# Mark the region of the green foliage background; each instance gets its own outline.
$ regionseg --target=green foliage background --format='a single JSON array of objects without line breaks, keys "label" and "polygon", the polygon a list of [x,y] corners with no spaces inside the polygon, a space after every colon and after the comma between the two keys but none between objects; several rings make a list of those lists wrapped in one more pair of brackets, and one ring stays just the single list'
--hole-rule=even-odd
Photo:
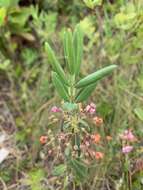
[{"label": "green foliage background", "polygon": [[[44,49],[44,42],[49,41],[55,51],[58,52],[58,57],[64,68],[65,66],[63,55],[63,50],[61,46],[64,30],[67,27],[73,29],[77,23],[80,23],[85,34],[84,45],[84,57],[81,70],[81,78],[95,70],[111,64],[116,64],[119,66],[112,77],[110,77],[99,84],[89,100],[96,103],[99,114],[103,116],[106,127],[106,131],[115,137],[120,131],[126,128],[133,128],[139,139],[143,137],[143,130],[142,126],[143,118],[143,4],[142,0],[106,0],[100,1],[84,0],[39,0],[35,1],[29,0],[0,0],[0,97],[0,101],[4,101],[8,104],[15,119],[17,130],[15,137],[16,146],[22,150],[24,150],[26,157],[18,162],[12,163],[6,172],[7,165],[0,166],[0,174],[3,180],[9,185],[13,184],[16,178],[17,182],[20,178],[17,173],[23,171],[27,174],[28,179],[25,183],[36,189],[36,185],[40,183],[37,179],[47,175],[47,170],[43,171],[43,163],[37,161],[41,148],[39,144],[39,136],[49,128],[54,127],[49,121],[47,115],[49,115],[49,107],[59,103],[58,95],[55,92],[51,80],[50,67],[47,63],[47,55]],[[109,162],[110,168],[103,167],[103,171],[101,171],[101,179],[107,174],[114,178],[113,189],[115,189],[116,180],[119,180],[116,168],[111,163],[113,154]],[[140,178],[135,181],[135,189],[141,190],[141,184],[142,176],[140,173]],[[91,184],[96,188],[89,179],[88,190]],[[25,144],[29,150],[25,153]],[[114,167],[112,175],[110,170]],[[37,183],[30,183],[35,180]]]}]

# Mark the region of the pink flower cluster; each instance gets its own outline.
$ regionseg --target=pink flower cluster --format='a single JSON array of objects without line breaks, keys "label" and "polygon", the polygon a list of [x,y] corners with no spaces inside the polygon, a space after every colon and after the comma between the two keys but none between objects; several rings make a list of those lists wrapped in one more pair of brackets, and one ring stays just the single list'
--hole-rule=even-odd
[{"label": "pink flower cluster", "polygon": [[51,112],[56,113],[63,111],[60,109],[62,108],[56,107],[58,106],[54,106],[51,108]]},{"label": "pink flower cluster", "polygon": [[133,146],[124,146],[122,149],[122,153],[127,154],[133,150]]},{"label": "pink flower cluster", "polygon": [[90,103],[90,104],[86,106],[85,111],[86,112],[90,114],[94,114],[96,111],[96,105],[94,103]]},{"label": "pink flower cluster", "polygon": [[126,154],[130,153],[133,149],[133,146],[129,145],[129,143],[135,142],[137,140],[133,133],[132,134],[132,130],[130,129],[126,130],[125,130],[123,134],[120,135],[120,138],[126,142],[126,146],[125,144],[122,148],[122,153]]},{"label": "pink flower cluster", "polygon": [[131,129],[127,129],[129,130],[125,130],[123,134],[120,135],[120,137],[123,141],[124,140],[132,142],[136,141],[136,138],[132,132]]}]

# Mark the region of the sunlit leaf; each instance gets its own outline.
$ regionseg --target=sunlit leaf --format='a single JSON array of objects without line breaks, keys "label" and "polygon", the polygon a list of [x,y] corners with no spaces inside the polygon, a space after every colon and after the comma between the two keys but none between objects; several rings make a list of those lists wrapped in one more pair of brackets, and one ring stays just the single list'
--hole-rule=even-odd
[{"label": "sunlit leaf", "polygon": [[87,7],[91,8],[92,9],[96,6],[98,6],[102,4],[102,0],[83,0]]},{"label": "sunlit leaf", "polygon": [[143,109],[141,108],[137,108],[135,109],[134,110],[134,111],[138,118],[143,121]]},{"label": "sunlit leaf", "polygon": [[77,88],[79,88],[90,85],[90,84],[94,83],[99,80],[103,78],[112,72],[117,66],[118,65],[112,65],[108,66],[99,70],[95,72],[80,80],[76,85]]}]

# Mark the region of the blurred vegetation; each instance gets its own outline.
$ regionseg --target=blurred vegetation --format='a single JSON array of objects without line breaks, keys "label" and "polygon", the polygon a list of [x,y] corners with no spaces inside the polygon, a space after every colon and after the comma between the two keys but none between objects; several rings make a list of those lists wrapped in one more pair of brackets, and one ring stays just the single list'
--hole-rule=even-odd
[{"label": "blurred vegetation", "polygon": [[[15,190],[29,189],[36,190],[65,189],[68,179],[63,175],[65,171],[65,166],[61,164],[60,173],[60,177],[58,171],[53,170],[55,164],[60,164],[60,160],[57,159],[56,155],[50,157],[47,152],[47,148],[40,145],[39,138],[42,134],[47,134],[50,142],[55,137],[58,131],[58,124],[56,120],[50,112],[52,106],[60,103],[59,99],[51,82],[50,66],[47,61],[47,55],[44,49],[44,42],[48,41],[56,52],[58,52],[58,57],[61,61],[64,68],[65,66],[61,45],[63,36],[63,32],[66,27],[73,29],[77,23],[80,23],[85,34],[84,45],[84,60],[83,58],[81,77],[95,70],[111,64],[116,64],[119,66],[112,77],[105,80],[99,85],[89,100],[96,103],[98,113],[103,117],[106,133],[110,135],[115,139],[122,130],[128,128],[132,128],[141,142],[143,135],[142,121],[143,123],[143,4],[142,0],[56,0],[0,0],[0,102],[6,102],[14,119],[16,127],[16,132],[12,133],[14,141],[14,152],[12,157],[0,164],[0,190],[8,189]],[[119,159],[113,155],[119,150],[113,149],[109,156],[107,153],[107,160],[101,165],[95,162],[95,167],[87,179],[89,179],[80,189],[111,189],[119,190],[122,179],[120,172],[121,163],[115,161]],[[133,176],[133,190],[141,190],[143,187],[143,177],[142,170]],[[139,150],[139,154],[134,156],[134,159],[142,158],[142,143]],[[11,126],[4,129],[0,122],[1,130],[9,131]],[[55,142],[52,142],[52,147],[56,147]],[[5,118],[6,122],[10,118]],[[116,145],[113,141],[113,147]]]}]

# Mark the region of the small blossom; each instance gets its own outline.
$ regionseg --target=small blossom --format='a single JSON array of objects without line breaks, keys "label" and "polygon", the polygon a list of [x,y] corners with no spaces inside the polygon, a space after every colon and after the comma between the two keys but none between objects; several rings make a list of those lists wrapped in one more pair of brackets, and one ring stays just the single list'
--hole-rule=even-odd
[{"label": "small blossom", "polygon": [[60,141],[62,141],[66,140],[66,136],[65,133],[60,133],[58,137]]},{"label": "small blossom", "polygon": [[93,134],[95,135],[91,135],[91,137],[94,143],[99,143],[101,141],[101,137],[100,134]]},{"label": "small blossom", "polygon": [[85,144],[88,148],[90,145],[89,141],[85,141]]},{"label": "small blossom", "polygon": [[74,150],[78,150],[79,149],[77,145],[74,145]]},{"label": "small blossom", "polygon": [[51,108],[51,112],[55,113],[60,112],[61,112],[61,109],[56,106],[54,106]]},{"label": "small blossom", "polygon": [[46,144],[47,140],[47,136],[41,136],[40,139],[40,143],[42,144]]},{"label": "small blossom", "polygon": [[90,103],[90,104],[86,106],[85,110],[87,113],[94,114],[96,111],[96,105],[94,103]]},{"label": "small blossom", "polygon": [[53,151],[50,149],[48,152],[49,155],[51,155]]},{"label": "small blossom", "polygon": [[107,141],[111,141],[112,139],[112,137],[110,136],[106,136]]},{"label": "small blossom", "polygon": [[100,117],[97,116],[93,118],[93,120],[97,126],[101,126],[99,125],[103,124],[103,119]]},{"label": "small blossom", "polygon": [[122,149],[122,153],[127,154],[133,150],[133,146],[124,146]]},{"label": "small blossom", "polygon": [[95,152],[95,158],[98,160],[103,159],[104,155],[102,152]]},{"label": "small blossom", "polygon": [[129,130],[125,130],[123,134],[120,135],[120,138],[123,140],[131,141],[132,142],[136,140],[136,138],[130,129]]}]

